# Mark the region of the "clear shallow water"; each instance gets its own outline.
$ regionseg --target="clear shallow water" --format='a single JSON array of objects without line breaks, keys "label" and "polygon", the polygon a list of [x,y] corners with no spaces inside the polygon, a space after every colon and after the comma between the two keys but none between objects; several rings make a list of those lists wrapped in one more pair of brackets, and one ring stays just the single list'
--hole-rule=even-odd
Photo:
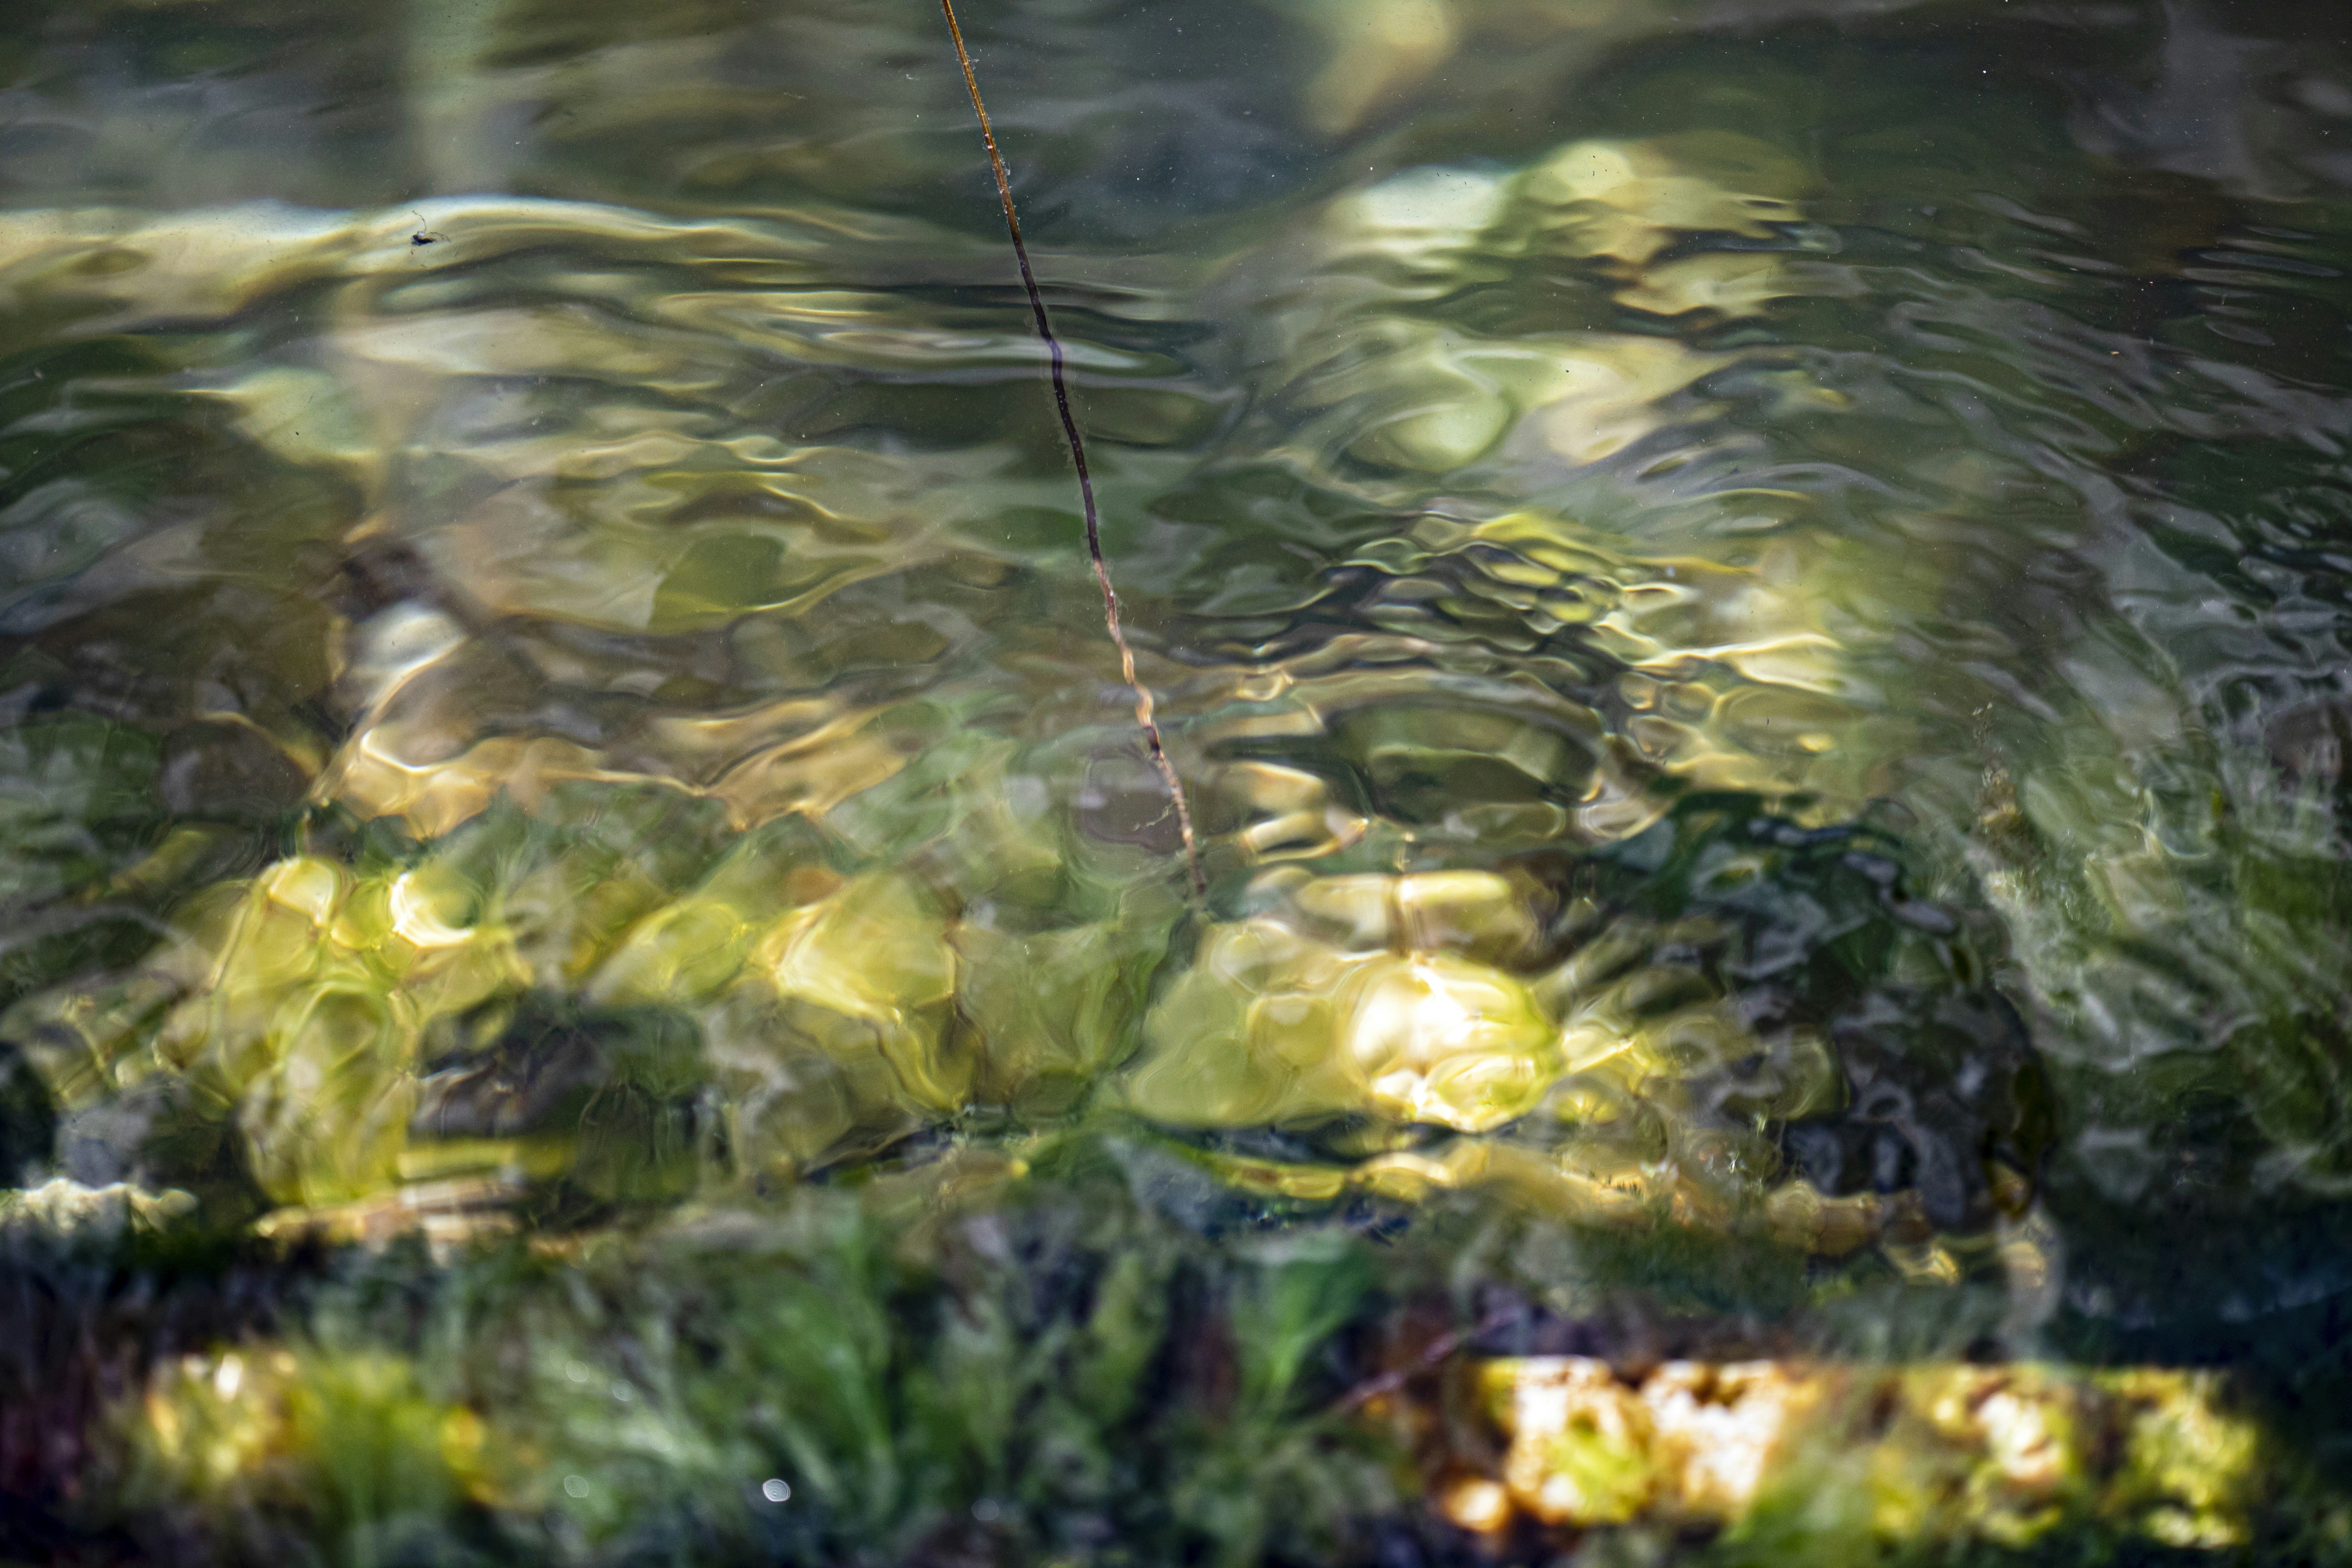
[{"label": "clear shallow water", "polygon": [[[1615,1554],[2245,1550],[2297,1562],[2341,1549],[2336,1330],[2352,1142],[2345,1007],[2345,298],[2352,47],[2326,7],[1357,5],[977,7],[965,19],[1071,373],[1126,617],[1202,834],[1203,908],[1104,630],[1043,364],[940,19],[926,7],[31,7],[0,45],[0,437],[10,1072],[5,1131],[26,1323],[5,1480],[41,1550],[456,1555],[1324,1560]],[[1835,1519],[1774,1503],[1860,1463],[1893,1502]],[[1658,1384],[1657,1363],[1707,1370],[1767,1358],[1781,1383]],[[1688,1480],[1747,1441],[1797,1479]],[[1961,1357],[2057,1379],[1951,1393]]]}]

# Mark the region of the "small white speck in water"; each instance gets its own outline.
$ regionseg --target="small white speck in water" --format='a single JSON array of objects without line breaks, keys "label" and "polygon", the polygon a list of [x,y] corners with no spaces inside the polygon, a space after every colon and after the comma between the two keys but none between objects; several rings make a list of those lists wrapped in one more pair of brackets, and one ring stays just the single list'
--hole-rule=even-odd
[{"label": "small white speck in water", "polygon": [[760,1489],[763,1498],[770,1502],[781,1504],[788,1500],[792,1495],[792,1489],[786,1481],[778,1478],[771,1478],[762,1483]]},{"label": "small white speck in water", "polygon": [[590,1489],[588,1481],[583,1477],[575,1474],[566,1477],[563,1483],[563,1490],[571,1497],[576,1499],[585,1499]]}]

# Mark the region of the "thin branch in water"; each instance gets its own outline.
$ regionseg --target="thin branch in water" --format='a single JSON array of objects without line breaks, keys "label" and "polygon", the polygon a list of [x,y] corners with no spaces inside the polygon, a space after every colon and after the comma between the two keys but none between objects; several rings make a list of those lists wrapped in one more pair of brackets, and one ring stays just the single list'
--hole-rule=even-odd
[{"label": "thin branch in water", "polygon": [[1121,626],[1118,601],[1103,555],[1097,509],[1083,441],[1074,417],[1067,389],[1063,349],[1054,331],[1026,250],[1006,172],[951,0],[940,1],[986,147],[1003,216],[1039,336],[1047,350],[1053,394],[1079,484],[1088,555],[1102,595],[1107,630],[1119,655],[1124,679],[1135,695],[1135,717],[1146,739],[1150,757],[1167,788],[1178,819],[1194,899],[1205,898],[1206,883],[1187,797],[1167,753],[1156,721],[1152,696],[1138,677],[1134,655]]},{"label": "thin branch in water", "polygon": [[1332,1415],[1349,1414],[1374,1399],[1397,1392],[1414,1377],[1433,1370],[1468,1343],[1526,1315],[1524,1304],[1513,1303],[1496,1308],[1475,1324],[1458,1327],[1433,1340],[1411,1363],[1355,1385],[1330,1407]]}]

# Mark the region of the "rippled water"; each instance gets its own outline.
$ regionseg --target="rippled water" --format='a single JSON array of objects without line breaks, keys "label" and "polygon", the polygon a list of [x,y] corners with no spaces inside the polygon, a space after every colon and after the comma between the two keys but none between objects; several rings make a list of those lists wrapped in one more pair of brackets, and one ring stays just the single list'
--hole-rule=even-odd
[{"label": "rippled water", "polygon": [[1604,0],[971,0],[966,17],[1101,498],[1104,556],[1201,839],[1203,902],[1104,622],[1038,342],[940,16],[926,4],[17,4],[0,26],[0,1155],[16,1344],[0,1426],[0,1548],[93,1560],[1056,1561],[1864,1561],[1912,1552],[2106,1550],[2312,1563],[2352,1552],[2341,1314],[2352,1280],[2352,880],[2347,880],[2352,561],[2352,35],[2331,5]]}]

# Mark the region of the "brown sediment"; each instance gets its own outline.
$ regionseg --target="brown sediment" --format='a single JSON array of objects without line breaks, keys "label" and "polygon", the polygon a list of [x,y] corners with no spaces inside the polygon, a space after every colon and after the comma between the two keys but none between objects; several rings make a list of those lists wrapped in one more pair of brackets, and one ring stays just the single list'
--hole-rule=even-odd
[{"label": "brown sediment", "polygon": [[1008,178],[951,0],[940,0],[963,78],[982,130],[1003,216],[1040,339],[1047,350],[1053,395],[1078,479],[1089,559],[1102,595],[1107,630],[1119,655],[1124,679],[1135,694],[1135,712],[1154,764],[1166,785],[1178,819],[1194,899],[1205,898],[1206,884],[1187,797],[1167,754],[1155,717],[1152,695],[1139,679],[1133,652],[1121,626],[1118,603],[1101,547],[1098,514],[1083,441],[1073,415],[1067,390],[1063,350],[1054,331],[1026,251]]}]

